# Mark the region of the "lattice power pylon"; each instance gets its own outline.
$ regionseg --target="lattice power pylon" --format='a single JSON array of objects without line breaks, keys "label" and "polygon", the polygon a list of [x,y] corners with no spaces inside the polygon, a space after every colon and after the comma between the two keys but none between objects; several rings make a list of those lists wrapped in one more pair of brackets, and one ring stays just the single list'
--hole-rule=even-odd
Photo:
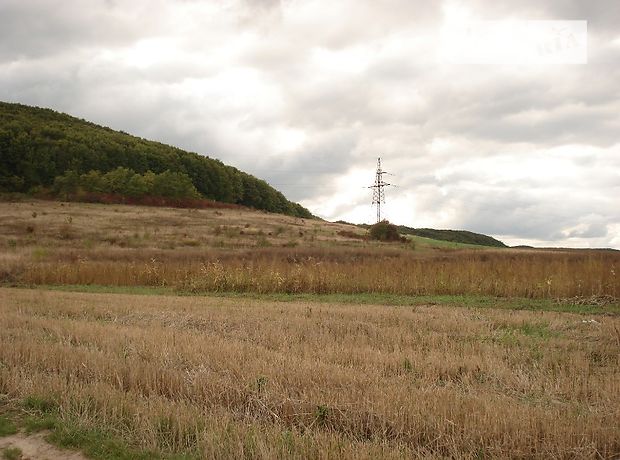
[{"label": "lattice power pylon", "polygon": [[387,172],[382,170],[381,163],[381,158],[378,158],[374,185],[367,187],[373,189],[373,197],[372,206],[376,205],[377,209],[377,222],[381,222],[381,203],[385,204],[385,195],[384,188],[387,186],[393,186],[393,184],[388,183],[384,182],[383,177],[384,174],[391,174]]}]

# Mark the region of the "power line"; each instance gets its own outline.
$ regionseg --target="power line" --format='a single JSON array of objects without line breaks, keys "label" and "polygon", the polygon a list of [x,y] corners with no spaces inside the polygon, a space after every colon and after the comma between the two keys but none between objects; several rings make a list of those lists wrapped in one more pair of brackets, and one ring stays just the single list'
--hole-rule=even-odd
[{"label": "power line", "polygon": [[389,186],[395,186],[392,184],[384,182],[383,177],[384,174],[391,174],[381,169],[381,158],[378,158],[374,184],[368,187],[369,188],[373,189],[373,197],[372,206],[377,205],[377,222],[381,222],[381,203],[385,204],[385,196],[384,187]]}]

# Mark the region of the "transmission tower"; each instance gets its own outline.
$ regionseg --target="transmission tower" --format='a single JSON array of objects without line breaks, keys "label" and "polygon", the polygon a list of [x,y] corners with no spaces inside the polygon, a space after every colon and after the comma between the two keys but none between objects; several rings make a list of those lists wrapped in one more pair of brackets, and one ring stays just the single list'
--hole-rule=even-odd
[{"label": "transmission tower", "polygon": [[384,187],[389,186],[393,186],[393,184],[388,183],[384,182],[383,177],[384,174],[391,174],[387,172],[382,170],[381,163],[381,158],[378,158],[377,167],[374,185],[367,187],[373,189],[373,198],[372,205],[376,205],[377,209],[377,222],[381,222],[381,203],[385,204],[385,196]]}]

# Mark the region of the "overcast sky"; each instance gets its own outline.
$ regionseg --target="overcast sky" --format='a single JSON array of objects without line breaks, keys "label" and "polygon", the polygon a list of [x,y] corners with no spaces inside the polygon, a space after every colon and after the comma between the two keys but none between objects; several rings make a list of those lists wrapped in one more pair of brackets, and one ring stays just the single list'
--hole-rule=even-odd
[{"label": "overcast sky", "polygon": [[[386,191],[385,216],[393,222],[418,227],[463,229],[490,234],[510,244],[620,248],[620,4],[618,0],[423,1],[419,0],[227,1],[157,0],[0,0],[0,99],[51,108],[134,134],[214,157],[264,179],[324,219],[371,223],[376,215],[370,205],[376,160],[380,155],[385,169],[396,175],[385,179],[399,186]],[[587,37],[580,24],[524,21],[587,21]]]}]

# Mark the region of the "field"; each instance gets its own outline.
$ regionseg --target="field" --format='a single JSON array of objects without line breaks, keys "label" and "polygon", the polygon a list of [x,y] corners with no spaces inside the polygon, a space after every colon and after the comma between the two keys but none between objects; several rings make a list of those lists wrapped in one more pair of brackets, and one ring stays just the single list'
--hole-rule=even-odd
[{"label": "field", "polygon": [[620,456],[620,284],[617,274],[620,258],[617,251],[550,251],[477,248],[419,238],[392,245],[361,240],[364,231],[356,227],[241,210],[196,210],[28,201],[0,204],[0,390],[0,435],[41,432],[55,446],[80,451],[90,458],[614,458]]},{"label": "field", "polygon": [[213,458],[323,458],[332,457],[363,458],[429,456],[479,457],[609,457],[620,452],[618,356],[620,319],[606,316],[590,322],[574,314],[465,309],[445,307],[390,307],[165,296],[112,295],[2,289],[0,295],[3,310],[0,341],[0,391],[32,415],[51,418],[61,440],[68,430],[91,430],[122,438],[127,444],[146,451],[198,454]]},{"label": "field", "polygon": [[375,243],[361,240],[365,231],[354,226],[241,210],[204,210],[95,205],[35,201],[20,203],[0,203],[0,249],[0,282],[33,285],[165,286],[180,292],[225,292],[343,294],[379,293],[397,295],[449,295],[464,294],[530,298],[561,299],[620,296],[620,251],[532,251],[475,247],[414,237],[407,243]]}]

